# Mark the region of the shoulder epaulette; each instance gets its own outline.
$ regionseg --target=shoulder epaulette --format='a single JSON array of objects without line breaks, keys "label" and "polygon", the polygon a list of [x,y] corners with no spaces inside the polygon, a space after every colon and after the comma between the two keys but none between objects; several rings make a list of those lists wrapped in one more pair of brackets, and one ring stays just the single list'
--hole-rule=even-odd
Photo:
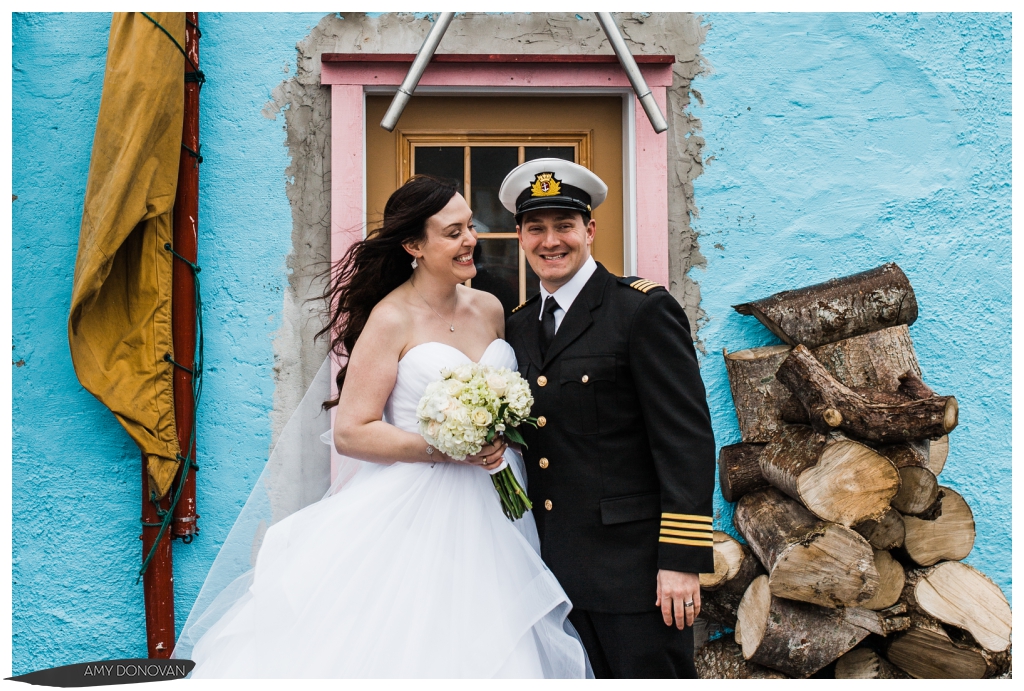
[{"label": "shoulder epaulette", "polygon": [[641,292],[646,294],[653,290],[661,289],[663,290],[667,290],[663,285],[635,276],[628,277],[619,278],[619,282]]},{"label": "shoulder epaulette", "polygon": [[533,296],[522,303],[513,309],[512,309],[510,314],[513,314],[535,300],[539,297],[539,293]]}]

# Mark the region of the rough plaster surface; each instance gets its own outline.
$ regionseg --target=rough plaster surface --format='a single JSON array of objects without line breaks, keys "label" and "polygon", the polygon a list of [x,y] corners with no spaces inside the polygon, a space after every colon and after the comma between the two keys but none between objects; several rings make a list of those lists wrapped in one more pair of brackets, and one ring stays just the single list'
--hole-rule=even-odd
[{"label": "rough plaster surface", "polygon": [[[896,261],[909,276],[920,306],[920,317],[910,330],[926,381],[939,392],[958,396],[961,423],[951,436],[951,454],[939,481],[961,492],[974,511],[978,538],[967,562],[984,571],[1011,597],[1011,162],[1010,15],[713,15],[703,50],[714,72],[695,81],[705,106],[692,108],[702,121],[705,146],[704,174],[694,182],[700,217],[696,224],[708,262],[691,273],[701,287],[706,320],[701,335],[708,349],[702,365],[719,446],[740,440],[721,352],[780,342],[754,319],[732,311],[731,305]],[[716,527],[732,531],[732,507],[718,496]]]},{"label": "rough plaster surface", "polygon": [[[320,86],[320,55],[325,52],[416,53],[432,24],[430,14],[342,14],[326,15],[306,38],[298,43],[297,72],[274,89],[273,99],[262,111],[268,119],[284,115],[291,163],[288,169],[288,196],[292,206],[292,253],[288,256],[289,284],[285,294],[281,329],[275,344],[276,393],[273,419],[275,436],[304,393],[326,353],[326,344],[312,337],[322,327],[317,311],[319,304],[308,300],[323,288],[317,277],[329,255],[330,179],[330,89]],[[669,194],[672,292],[685,306],[695,324],[699,316],[699,287],[685,274],[692,265],[703,262],[688,220],[694,208],[692,181],[701,171],[699,124],[687,111],[690,81],[703,68],[699,50],[705,30],[693,14],[617,15],[624,35],[635,53],[675,54],[674,83],[670,90],[670,179]],[[469,13],[456,16],[439,47],[438,53],[612,53],[606,38],[592,14],[552,13],[524,15]]]},{"label": "rough plaster surface", "polygon": [[[108,13],[75,14],[15,14],[12,18],[13,139],[12,342],[12,673],[76,662],[146,656],[143,593],[134,580],[141,561],[140,528],[141,463],[137,449],[110,413],[78,384],[69,358],[66,327],[86,179],[103,79],[110,18]],[[273,340],[281,330],[282,303],[287,289],[292,216],[284,178],[288,162],[283,117],[268,120],[259,114],[274,88],[295,69],[295,45],[323,15],[202,14],[202,67],[209,78],[202,91],[201,130],[204,160],[201,175],[199,259],[206,311],[206,377],[199,412],[199,506],[201,534],[190,546],[175,544],[176,620],[180,627],[218,550],[268,457],[275,384]]]}]

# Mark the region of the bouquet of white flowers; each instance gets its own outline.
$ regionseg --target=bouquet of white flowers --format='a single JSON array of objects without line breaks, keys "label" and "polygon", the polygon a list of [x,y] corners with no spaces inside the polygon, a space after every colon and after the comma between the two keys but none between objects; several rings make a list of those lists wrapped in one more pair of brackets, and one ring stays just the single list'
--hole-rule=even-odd
[{"label": "bouquet of white flowers", "polygon": [[[441,369],[441,379],[428,385],[417,409],[420,433],[430,445],[457,460],[464,460],[466,456],[479,453],[483,446],[500,434],[510,441],[525,445],[517,426],[523,423],[536,425],[536,419],[528,417],[534,401],[528,384],[517,372],[474,363],[460,366],[452,370]],[[532,505],[506,462],[491,472],[493,483],[499,495],[504,513],[512,520],[519,519]]]}]

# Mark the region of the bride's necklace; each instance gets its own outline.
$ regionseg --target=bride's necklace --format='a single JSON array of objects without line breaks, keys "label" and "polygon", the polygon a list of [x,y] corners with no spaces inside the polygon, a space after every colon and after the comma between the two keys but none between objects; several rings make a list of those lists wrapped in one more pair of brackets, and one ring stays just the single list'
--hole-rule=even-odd
[{"label": "bride's necklace", "polygon": [[455,304],[451,320],[447,320],[438,313],[422,295],[418,290],[413,282],[410,279],[410,283],[414,290],[434,313],[443,321],[449,324],[450,331],[454,333],[454,319],[457,312],[458,296],[458,291],[456,287]]}]

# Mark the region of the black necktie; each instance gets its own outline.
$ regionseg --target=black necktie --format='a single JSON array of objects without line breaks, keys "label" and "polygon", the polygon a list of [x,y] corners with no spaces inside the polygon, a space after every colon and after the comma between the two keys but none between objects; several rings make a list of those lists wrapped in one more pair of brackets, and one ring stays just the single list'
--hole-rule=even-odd
[{"label": "black necktie", "polygon": [[541,321],[540,342],[540,349],[542,358],[546,356],[546,352],[554,337],[556,329],[554,311],[560,308],[553,296],[547,296],[545,299]]}]

